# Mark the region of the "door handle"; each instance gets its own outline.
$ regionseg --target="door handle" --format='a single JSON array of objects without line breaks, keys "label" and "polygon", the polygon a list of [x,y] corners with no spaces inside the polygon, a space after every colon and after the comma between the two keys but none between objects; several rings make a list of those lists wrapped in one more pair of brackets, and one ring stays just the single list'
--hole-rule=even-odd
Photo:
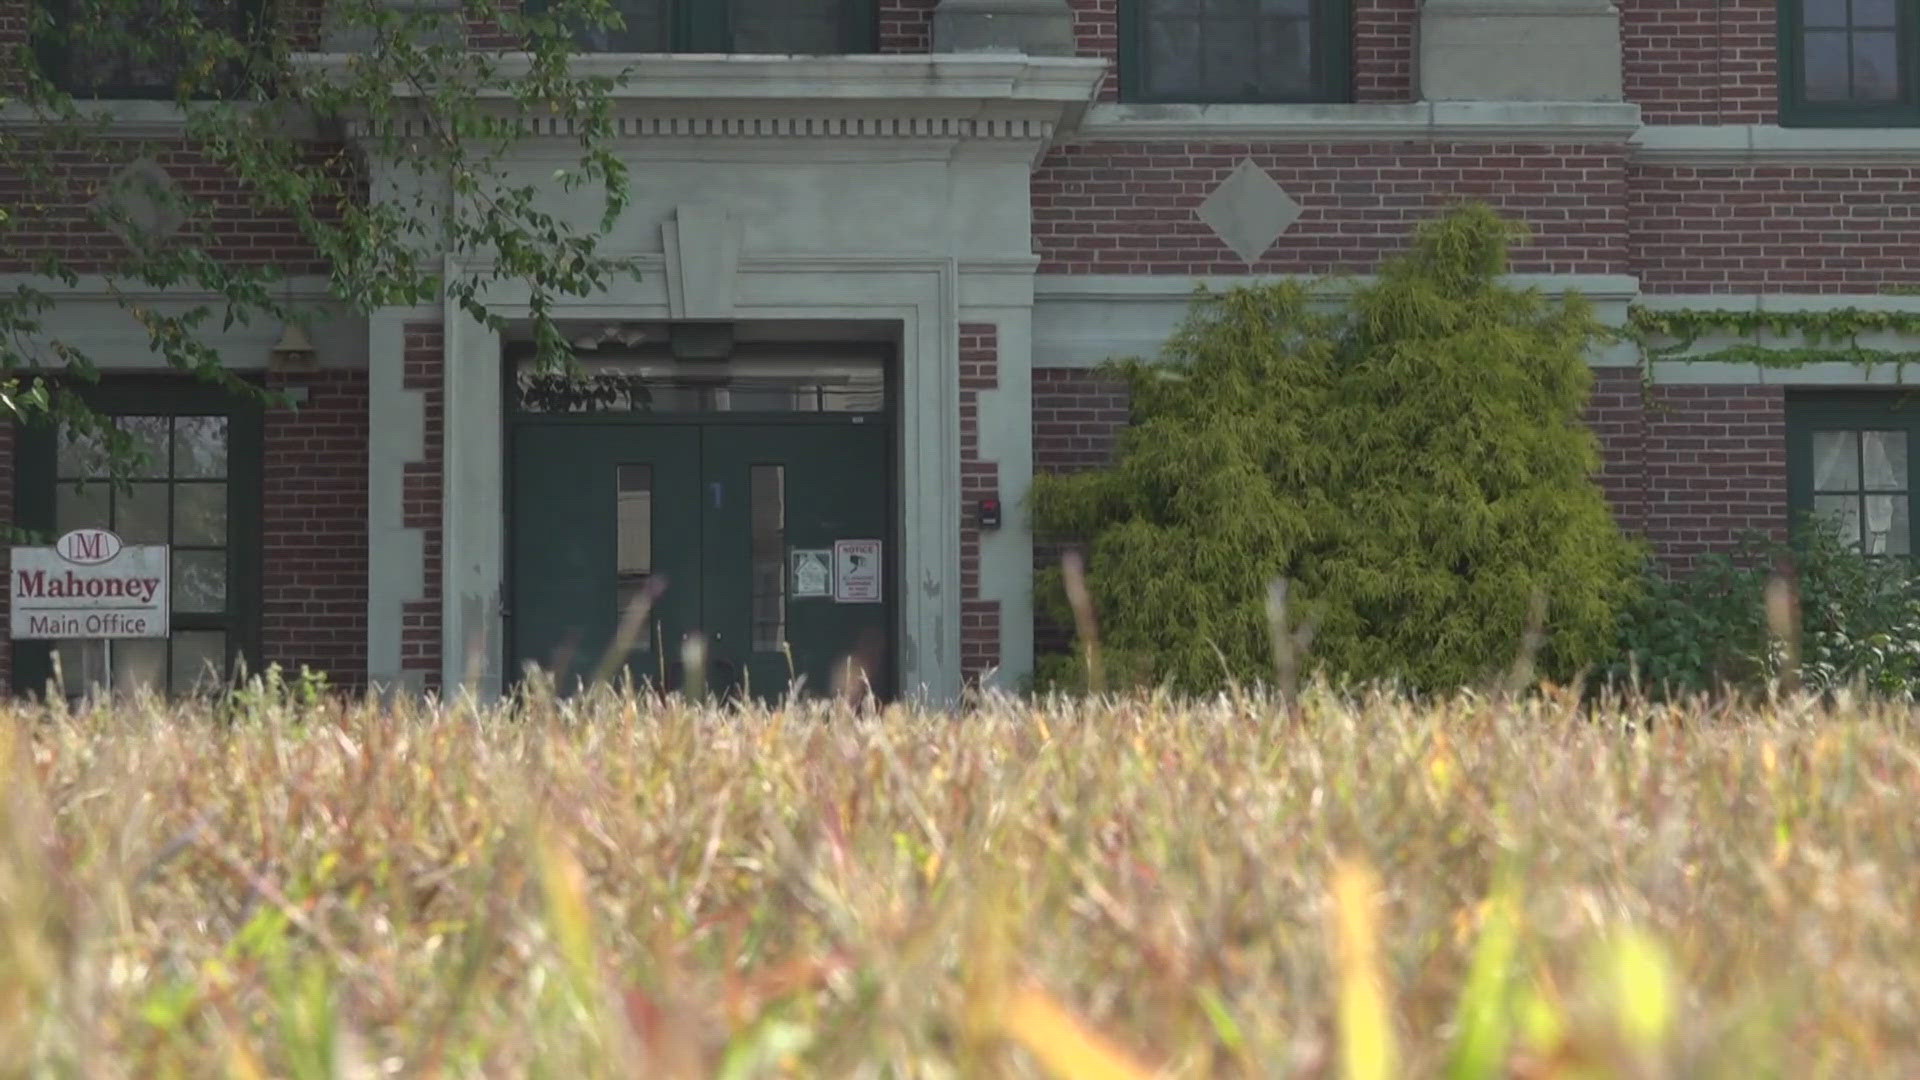
[{"label": "door handle", "polygon": [[712,482],[708,485],[710,490],[713,509],[718,510],[722,508],[723,491],[721,482]]}]

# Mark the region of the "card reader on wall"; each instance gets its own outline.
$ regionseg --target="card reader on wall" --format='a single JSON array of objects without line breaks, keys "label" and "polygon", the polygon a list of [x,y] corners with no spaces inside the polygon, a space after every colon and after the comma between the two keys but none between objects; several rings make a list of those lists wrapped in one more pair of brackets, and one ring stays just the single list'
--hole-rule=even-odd
[{"label": "card reader on wall", "polygon": [[977,505],[977,519],[979,527],[983,529],[998,529],[1001,525],[1001,508],[1000,501],[996,498],[987,498],[979,501]]}]

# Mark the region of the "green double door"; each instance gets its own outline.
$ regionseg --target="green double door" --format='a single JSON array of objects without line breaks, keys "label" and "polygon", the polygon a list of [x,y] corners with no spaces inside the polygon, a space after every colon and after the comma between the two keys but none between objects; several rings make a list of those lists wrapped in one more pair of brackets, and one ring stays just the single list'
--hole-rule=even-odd
[{"label": "green double door", "polygon": [[[685,690],[684,644],[692,636],[704,641],[708,692],[778,699],[801,676],[804,693],[830,692],[852,680],[882,697],[892,695],[891,633],[896,556],[890,541],[889,441],[884,426],[868,423],[625,423],[575,420],[525,422],[513,434],[509,630],[514,674],[531,661],[550,671],[564,691],[624,664],[636,681]],[[648,613],[643,622],[622,622],[639,602]]]}]

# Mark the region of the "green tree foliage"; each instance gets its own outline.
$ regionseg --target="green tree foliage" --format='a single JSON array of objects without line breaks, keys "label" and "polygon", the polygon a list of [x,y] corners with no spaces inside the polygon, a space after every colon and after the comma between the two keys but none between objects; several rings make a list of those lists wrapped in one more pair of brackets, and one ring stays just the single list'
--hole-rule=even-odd
[{"label": "green tree foliage", "polygon": [[[1288,282],[1202,294],[1158,361],[1123,360],[1108,369],[1131,386],[1134,418],[1109,468],[1037,479],[1031,507],[1039,534],[1085,544],[1089,587],[1109,668],[1194,690],[1271,673],[1268,583],[1288,579],[1295,615],[1316,625],[1310,661],[1336,677],[1397,679],[1415,689],[1470,683],[1510,664],[1523,643],[1537,598],[1546,602],[1541,672],[1561,676],[1609,654],[1617,608],[1631,596],[1635,552],[1618,530],[1595,483],[1598,450],[1581,417],[1589,386],[1588,349],[1607,334],[1581,297],[1550,298],[1500,281],[1521,230],[1484,208],[1469,205],[1423,225],[1412,248],[1340,302],[1317,286]],[[1043,599],[1064,616],[1058,571],[1043,576]]]},{"label": "green tree foliage", "polygon": [[[45,317],[82,275],[96,275],[145,330],[153,353],[174,369],[247,395],[265,393],[228,370],[206,331],[263,320],[274,324],[449,299],[492,328],[505,325],[486,300],[490,284],[514,281],[530,294],[532,332],[544,361],[557,366],[570,359],[551,312],[556,298],[591,294],[635,272],[631,260],[602,253],[598,242],[628,204],[627,170],[610,148],[612,94],[631,74],[574,53],[575,31],[619,24],[612,0],[462,0],[460,4],[396,5],[384,0],[63,0],[32,4],[27,40],[0,57],[0,249],[34,261],[29,280],[0,295],[0,421],[61,422],[102,441],[122,474],[132,462],[132,441],[85,406],[75,383],[95,379],[97,358],[50,330]],[[231,235],[215,225],[235,186],[149,183],[131,166],[145,159],[179,159],[184,147],[194,155],[190,171],[232,176],[254,215],[287,222],[328,267],[330,297],[314,306],[291,301],[284,285],[291,268],[237,257]],[[508,167],[505,151],[527,135],[529,120],[565,121],[572,135],[536,182]],[[185,222],[179,229],[145,233],[106,189],[110,178],[127,176],[153,216]],[[145,80],[133,108],[147,119],[172,116],[172,126],[123,127],[127,72],[162,73],[172,85]],[[117,232],[126,243],[105,253],[97,243],[46,242],[76,227]],[[555,194],[587,212],[576,220],[555,212]],[[160,289],[203,299],[184,303],[153,303]],[[468,270],[446,274],[449,256]]]}]

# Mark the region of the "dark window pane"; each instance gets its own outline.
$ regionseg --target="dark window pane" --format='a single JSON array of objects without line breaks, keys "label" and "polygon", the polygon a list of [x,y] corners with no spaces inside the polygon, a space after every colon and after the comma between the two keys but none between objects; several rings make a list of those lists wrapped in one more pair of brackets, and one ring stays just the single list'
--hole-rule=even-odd
[{"label": "dark window pane", "polygon": [[173,551],[172,558],[171,600],[174,612],[199,613],[224,613],[226,609],[227,583],[227,555],[223,552]]},{"label": "dark window pane", "polygon": [[841,33],[842,0],[729,0],[728,9],[733,52],[741,53],[796,54],[830,54],[844,51]]},{"label": "dark window pane", "polygon": [[62,479],[89,478],[106,474],[106,454],[99,438],[91,432],[76,432],[63,423],[56,434],[57,452],[57,476]]},{"label": "dark window pane", "polygon": [[1149,0],[1140,13],[1141,70],[1134,83],[1150,97],[1221,102],[1307,99],[1313,96],[1320,67],[1313,52],[1316,36],[1313,0]]},{"label": "dark window pane", "polygon": [[[651,553],[653,535],[652,498],[652,466],[647,464],[625,464],[618,467],[616,485],[616,618],[624,620],[645,593],[651,574]],[[651,646],[650,636],[644,624],[635,627],[634,648],[645,652]]]},{"label": "dark window pane", "polygon": [[1814,474],[1814,490],[1820,492],[1857,491],[1860,485],[1859,461],[1860,457],[1859,432],[1847,430],[1823,430],[1812,433],[1812,451]]},{"label": "dark window pane", "polygon": [[1865,489],[1873,491],[1908,491],[1908,454],[1907,433],[1903,431],[1867,431],[1861,433],[1862,459]]},{"label": "dark window pane", "polygon": [[1896,34],[1891,31],[1866,31],[1853,33],[1853,96],[1856,101],[1879,103],[1897,101],[1900,93],[1900,76]]},{"label": "dark window pane", "polygon": [[174,419],[173,438],[174,456],[171,475],[181,478],[204,479],[218,479],[226,477],[227,459],[227,418],[222,416],[181,416]]},{"label": "dark window pane", "polygon": [[173,495],[173,543],[185,546],[219,547],[225,545],[227,534],[227,487],[222,483],[198,482],[175,484]]},{"label": "dark window pane", "polygon": [[1261,94],[1266,97],[1295,97],[1307,95],[1313,86],[1313,64],[1310,25],[1305,19],[1269,22],[1261,31],[1259,70]]},{"label": "dark window pane", "polygon": [[752,647],[757,651],[779,651],[786,639],[785,610],[787,563],[784,536],[784,467],[779,465],[756,465],[750,469],[751,565],[753,633]]},{"label": "dark window pane", "polygon": [[55,533],[60,534],[82,527],[111,527],[110,511],[112,488],[108,481],[96,480],[80,485],[64,480],[57,483],[56,490]]},{"label": "dark window pane", "polygon": [[1804,36],[1803,59],[1805,97],[1811,101],[1833,102],[1848,100],[1851,88],[1849,65],[1849,35],[1843,31],[1823,31],[1808,31]]},{"label": "dark window pane", "polygon": [[115,424],[131,436],[139,461],[131,475],[143,477],[166,477],[170,468],[171,432],[170,418],[165,416],[124,416],[116,419]]},{"label": "dark window pane", "polygon": [[1859,546],[1861,536],[1860,497],[1852,495],[1815,495],[1815,514],[1827,519],[1835,525],[1842,541],[1851,546]]},{"label": "dark window pane", "polygon": [[1804,25],[1811,27],[1844,27],[1848,24],[1849,0],[1800,0]]},{"label": "dark window pane", "polygon": [[1856,28],[1893,28],[1897,26],[1896,0],[1852,0],[1852,25]]},{"label": "dark window pane", "polygon": [[818,358],[731,361],[722,372],[708,365],[684,364],[670,360],[580,359],[581,377],[539,371],[531,360],[522,362],[516,380],[516,406],[534,413],[579,413],[740,411],[870,413],[885,409],[885,367],[879,359]]},{"label": "dark window pane", "polygon": [[671,46],[670,21],[670,5],[667,0],[614,0],[611,6],[622,16],[623,26],[580,27],[575,33],[575,39],[585,52],[667,52]]},{"label": "dark window pane", "polygon": [[172,693],[185,693],[213,689],[224,683],[227,675],[226,658],[226,634],[221,631],[182,631],[172,635],[170,671]]},{"label": "dark window pane", "polygon": [[65,82],[75,90],[109,93],[176,93],[184,79],[193,93],[214,89],[210,81],[230,81],[240,73],[232,53],[248,41],[251,4],[229,0],[200,0],[188,5],[196,14],[183,20],[167,5],[155,2],[130,4],[122,0],[67,0],[68,5],[57,29],[56,50],[63,56]]},{"label": "dark window pane", "polygon": [[1200,30],[1198,21],[1152,20],[1147,27],[1146,55],[1147,71],[1146,89],[1150,95],[1167,97],[1196,96],[1203,93],[1200,64]]},{"label": "dark window pane", "polygon": [[103,639],[63,639],[55,643],[53,658],[57,665],[57,674],[69,699],[77,700],[93,688],[106,685],[108,678],[108,642]]},{"label": "dark window pane", "polygon": [[1259,98],[1259,43],[1256,36],[1259,24],[1253,20],[1235,19],[1218,19],[1207,22],[1202,31],[1202,60],[1207,96],[1212,97],[1251,100]]},{"label": "dark window pane", "polygon": [[1871,555],[1906,555],[1910,553],[1908,496],[1903,495],[1869,495],[1864,498],[1864,519],[1865,553]]},{"label": "dark window pane", "polygon": [[164,482],[135,482],[125,489],[114,491],[112,530],[127,544],[169,544],[169,485]]},{"label": "dark window pane", "polygon": [[120,639],[108,643],[114,693],[131,696],[145,689],[161,694],[166,692],[167,640],[155,638],[151,639]]}]

